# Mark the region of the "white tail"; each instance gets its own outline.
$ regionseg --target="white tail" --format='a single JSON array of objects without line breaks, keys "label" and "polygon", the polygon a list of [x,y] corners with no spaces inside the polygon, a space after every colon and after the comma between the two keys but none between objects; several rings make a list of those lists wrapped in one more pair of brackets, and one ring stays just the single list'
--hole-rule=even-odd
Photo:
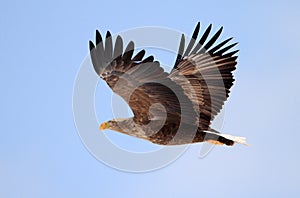
[{"label": "white tail", "polygon": [[248,146],[249,146],[251,145],[246,142],[246,138],[244,137],[235,136],[227,134],[223,134],[209,131],[204,131],[207,133],[214,134],[225,138],[233,141],[236,143],[242,144]]}]

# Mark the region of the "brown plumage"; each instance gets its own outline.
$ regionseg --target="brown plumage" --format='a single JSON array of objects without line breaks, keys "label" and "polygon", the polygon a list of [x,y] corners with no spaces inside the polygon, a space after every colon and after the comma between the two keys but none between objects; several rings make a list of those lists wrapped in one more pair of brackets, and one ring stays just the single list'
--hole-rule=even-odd
[{"label": "brown plumage", "polygon": [[245,143],[243,138],[222,134],[210,127],[211,122],[220,111],[229,95],[229,93],[234,81],[232,71],[236,69],[237,50],[228,52],[238,43],[226,45],[232,38],[227,39],[214,46],[223,29],[221,27],[209,40],[208,37],[213,25],[211,25],[207,28],[198,42],[196,42],[200,28],[200,23],[198,23],[191,39],[185,50],[185,37],[182,35],[178,52],[174,67],[170,73],[166,73],[160,66],[159,62],[154,60],[153,56],[144,58],[145,50],[140,50],[134,57],[134,44],[131,40],[123,53],[123,42],[121,37],[117,36],[114,47],[110,32],[107,32],[105,40],[103,40],[99,32],[96,30],[96,47],[90,40],[90,49],[91,59],[94,69],[99,77],[106,81],[108,85],[113,91],[124,99],[133,111],[134,117],[126,119],[116,119],[102,123],[100,129],[111,129],[129,135],[148,140],[156,144],[169,145],[175,145],[207,141],[216,144],[221,144],[232,145],[236,142],[241,143]]}]

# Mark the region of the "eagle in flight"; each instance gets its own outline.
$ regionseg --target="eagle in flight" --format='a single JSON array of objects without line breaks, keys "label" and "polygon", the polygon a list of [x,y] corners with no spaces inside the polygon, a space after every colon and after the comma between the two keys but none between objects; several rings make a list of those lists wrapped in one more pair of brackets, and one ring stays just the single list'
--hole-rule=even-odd
[{"label": "eagle in flight", "polygon": [[130,41],[124,51],[122,38],[118,35],[113,45],[111,33],[108,30],[104,40],[98,30],[96,32],[96,40],[95,45],[91,40],[89,43],[91,61],[97,75],[106,82],[113,92],[122,97],[130,107],[134,116],[130,118],[118,118],[105,122],[100,125],[101,130],[108,129],[139,138],[144,139],[156,144],[165,145],[177,145],[201,142],[207,142],[219,145],[226,145],[231,146],[235,143],[239,143],[246,144],[245,138],[220,133],[211,127],[211,123],[215,117],[220,111],[229,95],[230,89],[232,87],[234,80],[232,72],[236,69],[237,59],[236,54],[238,50],[231,51],[237,43],[230,44],[231,37],[215,45],[223,29],[223,26],[214,34],[209,38],[212,27],[211,23],[204,32],[199,41],[197,41],[200,28],[200,23],[198,23],[188,44],[185,44],[186,37],[182,33],[177,56],[173,68],[169,73],[165,72],[158,61],[154,61],[154,56],[149,56],[144,59],[145,53],[144,49],[136,53],[134,51],[134,42]]}]

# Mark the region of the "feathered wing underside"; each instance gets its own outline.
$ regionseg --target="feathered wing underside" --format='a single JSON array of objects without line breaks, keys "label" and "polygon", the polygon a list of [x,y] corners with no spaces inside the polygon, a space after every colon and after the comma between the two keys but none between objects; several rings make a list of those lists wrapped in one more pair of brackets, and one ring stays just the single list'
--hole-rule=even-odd
[{"label": "feathered wing underside", "polygon": [[[194,111],[190,108],[192,104],[188,97],[184,93],[181,87],[172,81],[160,66],[159,62],[154,60],[153,56],[150,56],[144,59],[145,50],[140,50],[134,57],[134,44],[131,40],[123,53],[123,42],[121,37],[117,36],[114,47],[112,40],[111,35],[108,31],[104,42],[98,30],[96,33],[96,47],[90,40],[90,51],[92,63],[96,72],[102,79],[106,81],[109,86],[114,92],[122,97],[129,105],[133,112],[135,121],[140,124],[147,124],[150,120],[161,119],[161,116],[167,115],[169,120],[172,119],[177,119],[176,122],[180,122],[180,117],[183,116],[190,120],[194,118],[196,123],[198,121]],[[186,113],[182,115],[181,109],[187,109]],[[181,104],[179,101],[180,97],[185,102]],[[160,104],[161,106],[154,104]]]},{"label": "feathered wing underside", "polygon": [[[232,87],[234,80],[232,72],[235,70],[237,56],[233,56],[239,50],[227,52],[237,44],[237,43],[226,45],[232,38],[227,39],[216,45],[215,44],[221,33],[223,28],[222,27],[208,40],[209,34],[212,28],[212,24],[207,28],[198,42],[196,42],[200,28],[200,23],[198,23],[191,39],[185,50],[185,36],[182,35],[179,48],[178,53],[174,67],[169,76],[174,81],[180,84],[192,101],[194,106],[198,106],[200,111],[199,128],[203,130],[210,129],[209,126],[214,118],[220,111],[229,94],[231,86]],[[191,92],[191,88],[196,91]]]}]

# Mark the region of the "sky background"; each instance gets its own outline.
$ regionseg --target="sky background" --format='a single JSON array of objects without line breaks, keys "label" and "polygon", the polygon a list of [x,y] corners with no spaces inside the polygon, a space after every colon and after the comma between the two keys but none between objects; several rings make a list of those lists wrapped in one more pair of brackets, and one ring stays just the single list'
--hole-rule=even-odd
[{"label": "sky background", "polygon": [[[120,1],[62,1],[18,1],[12,0],[0,2],[0,41],[1,47],[0,96],[0,197],[6,198],[61,197],[263,197],[297,197],[300,192],[299,186],[300,182],[299,128],[300,118],[299,113],[300,95],[299,86],[300,74],[299,57],[300,47],[299,1],[216,1]],[[199,145],[191,146],[183,156],[170,165],[157,171],[135,174],[112,169],[97,160],[89,153],[78,135],[74,122],[72,108],[72,97],[74,81],[81,64],[88,53],[88,40],[94,39],[95,29],[117,33],[131,28],[145,26],[161,26],[176,29],[190,36],[198,20],[205,26],[212,22],[215,28],[224,26],[223,39],[232,36],[239,42],[238,68],[235,72],[236,82],[226,106],[224,128],[224,132],[247,137],[252,146],[215,147],[209,155],[203,159],[199,159]],[[124,145],[133,140],[115,138]],[[138,147],[150,146],[143,141]],[[102,89],[96,92],[102,91],[108,94],[110,90]],[[163,53],[154,55],[159,60]]]}]

